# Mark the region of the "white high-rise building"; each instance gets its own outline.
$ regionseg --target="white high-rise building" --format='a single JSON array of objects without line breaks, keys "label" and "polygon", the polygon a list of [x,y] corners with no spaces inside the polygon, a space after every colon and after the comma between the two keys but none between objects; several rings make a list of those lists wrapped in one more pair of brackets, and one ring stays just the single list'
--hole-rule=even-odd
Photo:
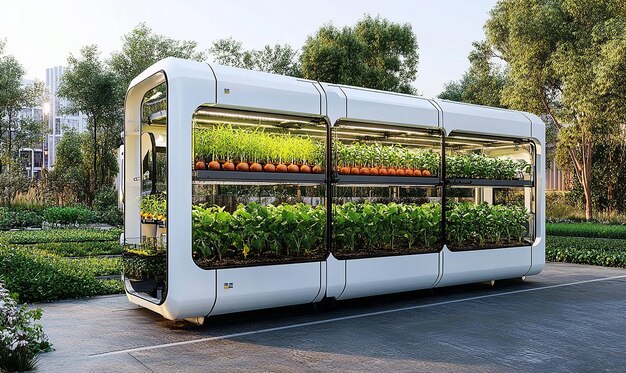
[{"label": "white high-rise building", "polygon": [[48,168],[53,167],[55,162],[56,154],[56,148],[61,139],[66,128],[72,128],[79,132],[83,132],[87,129],[88,121],[87,116],[82,113],[63,114],[62,111],[69,106],[67,100],[59,98],[57,94],[61,78],[65,70],[64,66],[56,66],[51,68],[46,68],[46,86],[49,96],[49,107],[48,124],[50,131],[47,143],[47,160],[46,164]]},{"label": "white high-rise building", "polygon": [[[25,169],[29,178],[39,179],[44,165],[44,151],[45,145],[43,142],[38,144],[32,144],[33,148],[19,148],[19,158]],[[28,119],[36,121],[40,121],[44,120],[44,109],[42,105],[37,105],[32,107],[25,107],[21,108],[18,114],[18,119]],[[21,83],[22,87],[27,87],[31,86],[35,83],[33,80],[23,79]]]}]

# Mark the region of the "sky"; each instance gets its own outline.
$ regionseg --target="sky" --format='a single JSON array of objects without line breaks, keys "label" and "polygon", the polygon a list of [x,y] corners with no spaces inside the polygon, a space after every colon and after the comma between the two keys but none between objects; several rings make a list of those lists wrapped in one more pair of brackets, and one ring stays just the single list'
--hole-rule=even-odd
[{"label": "sky", "polygon": [[207,50],[215,39],[230,37],[242,42],[246,49],[258,49],[267,44],[286,43],[299,49],[308,36],[314,34],[323,24],[330,23],[338,27],[353,25],[366,14],[379,15],[393,22],[411,24],[418,41],[419,51],[418,76],[414,84],[420,94],[427,97],[433,97],[439,94],[447,82],[458,79],[469,66],[467,58],[473,42],[484,39],[483,26],[497,0],[374,0],[320,0],[309,2],[274,0],[258,1],[246,0],[209,1],[193,0],[166,1],[112,0],[91,1],[63,0],[0,0],[0,39],[7,39],[6,52],[16,57],[27,71],[26,78],[45,81],[45,68],[65,64],[70,53],[78,56],[81,45],[98,44],[104,58],[121,48],[122,36],[144,21],[154,32],[176,39],[196,40],[200,49]]}]

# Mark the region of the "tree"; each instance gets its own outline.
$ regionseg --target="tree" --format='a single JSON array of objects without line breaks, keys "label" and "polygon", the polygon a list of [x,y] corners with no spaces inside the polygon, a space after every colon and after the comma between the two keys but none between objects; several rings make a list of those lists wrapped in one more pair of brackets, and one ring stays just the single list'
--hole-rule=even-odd
[{"label": "tree", "polygon": [[487,45],[491,47],[493,55],[502,59],[508,63],[507,78],[502,95],[503,104],[515,109],[525,110],[548,115],[558,131],[556,158],[561,165],[571,164],[584,192],[586,219],[592,219],[592,178],[594,145],[626,121],[624,109],[626,85],[624,75],[626,43],[626,3],[621,0],[605,0],[593,2],[581,0],[501,0],[491,12],[485,27],[487,36]]},{"label": "tree", "polygon": [[91,134],[92,157],[91,168],[88,172],[90,182],[89,186],[88,203],[92,201],[95,194],[100,187],[106,187],[111,175],[114,170],[108,168],[107,162],[101,162],[116,147],[122,128],[122,117],[123,99],[122,87],[116,74],[108,68],[100,59],[100,54],[96,45],[92,45],[81,48],[81,56],[77,58],[71,55],[68,59],[68,69],[62,77],[58,95],[69,100],[69,105],[64,111],[70,113],[82,112],[87,115]]},{"label": "tree", "polygon": [[501,98],[503,89],[506,82],[506,71],[503,71],[498,65],[491,62],[491,49],[483,42],[479,43],[474,43],[474,50],[469,54],[470,67],[463,75],[459,81],[450,82],[444,86],[444,91],[437,97],[449,100],[496,107],[507,107],[503,103]]},{"label": "tree", "polygon": [[24,75],[24,71],[20,63],[12,56],[3,54],[5,41],[0,40],[0,163],[8,168],[12,165],[17,164],[16,157],[19,147],[30,146],[35,142],[40,141],[44,129],[42,123],[31,118],[23,117],[19,115],[23,108],[35,106],[40,103],[44,90],[43,85],[40,81],[30,85],[22,85],[22,79]]},{"label": "tree", "polygon": [[72,202],[77,202],[87,200],[87,192],[90,188],[88,167],[90,162],[85,162],[85,158],[83,152],[83,143],[89,143],[89,137],[82,136],[72,129],[65,132],[63,137],[57,145],[55,166],[48,176],[53,193],[54,193],[56,202],[62,205]]},{"label": "tree", "polygon": [[273,46],[265,45],[261,50],[245,50],[241,43],[231,38],[227,38],[214,41],[209,51],[214,57],[214,61],[219,64],[235,67],[267,72],[284,75],[300,77],[301,73],[298,58],[298,51],[294,49],[288,44],[281,45],[277,44]]},{"label": "tree", "polygon": [[417,76],[418,54],[418,45],[410,24],[400,25],[378,17],[367,16],[352,27],[346,27],[339,29],[331,25],[322,26],[314,36],[308,37],[303,47],[301,56],[302,74],[304,78],[404,93],[414,93],[415,91],[411,84]]},{"label": "tree", "polygon": [[177,40],[161,35],[155,33],[144,23],[140,23],[130,32],[123,36],[123,43],[121,51],[113,53],[109,61],[109,64],[113,71],[119,76],[125,92],[132,80],[147,68],[158,61],[167,57],[175,57],[189,59],[199,61],[206,61],[206,53],[197,50],[197,42],[186,40]]}]

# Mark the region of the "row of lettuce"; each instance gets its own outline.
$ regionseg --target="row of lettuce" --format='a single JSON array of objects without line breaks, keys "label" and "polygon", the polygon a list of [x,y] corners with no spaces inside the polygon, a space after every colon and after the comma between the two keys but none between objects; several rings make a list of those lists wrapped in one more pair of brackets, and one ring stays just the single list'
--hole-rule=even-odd
[{"label": "row of lettuce", "polygon": [[[229,125],[218,125],[208,128],[195,128],[194,133],[195,170],[263,172],[320,173],[324,170],[326,150],[324,142],[316,139],[287,132],[273,133],[257,129],[253,130],[233,127]],[[347,143],[337,142],[335,151],[337,158],[337,172],[341,174],[350,174],[384,176],[436,176],[439,172],[441,160],[440,154],[431,150],[409,148],[396,145],[385,145],[378,143],[365,143],[361,142]],[[490,157],[479,154],[458,153],[446,155],[446,170],[449,178],[479,178],[505,180],[521,178],[530,171],[529,164],[524,160]]]},{"label": "row of lettuce", "polygon": [[[255,203],[245,205],[240,205],[232,213],[215,206],[194,206],[192,213],[192,228],[194,257],[199,263],[209,265],[250,260],[307,258],[326,255],[326,209],[322,206],[312,206],[302,203],[291,205],[265,206]],[[333,226],[332,235],[333,251],[336,256],[402,254],[440,251],[441,245],[441,205],[437,203],[416,204],[406,203],[348,203],[333,206]],[[529,214],[524,207],[486,204],[454,203],[449,205],[446,215],[446,237],[448,245],[457,249],[481,248],[516,245],[522,244],[528,232]]]}]

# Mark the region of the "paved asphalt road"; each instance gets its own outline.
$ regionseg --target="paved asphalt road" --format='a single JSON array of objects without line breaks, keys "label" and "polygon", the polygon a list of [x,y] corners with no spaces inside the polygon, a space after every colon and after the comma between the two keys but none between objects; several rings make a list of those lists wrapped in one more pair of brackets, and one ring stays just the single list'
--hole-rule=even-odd
[{"label": "paved asphalt road", "polygon": [[523,281],[502,281],[493,286],[480,284],[341,302],[331,311],[314,313],[311,306],[294,307],[212,318],[203,327],[172,323],[153,313],[130,304],[124,296],[112,296],[39,305],[44,309],[43,325],[56,350],[41,356],[40,370],[46,372],[135,372],[290,371],[385,372],[408,371],[441,372],[626,372],[626,270],[568,264],[549,263],[543,273]]}]

